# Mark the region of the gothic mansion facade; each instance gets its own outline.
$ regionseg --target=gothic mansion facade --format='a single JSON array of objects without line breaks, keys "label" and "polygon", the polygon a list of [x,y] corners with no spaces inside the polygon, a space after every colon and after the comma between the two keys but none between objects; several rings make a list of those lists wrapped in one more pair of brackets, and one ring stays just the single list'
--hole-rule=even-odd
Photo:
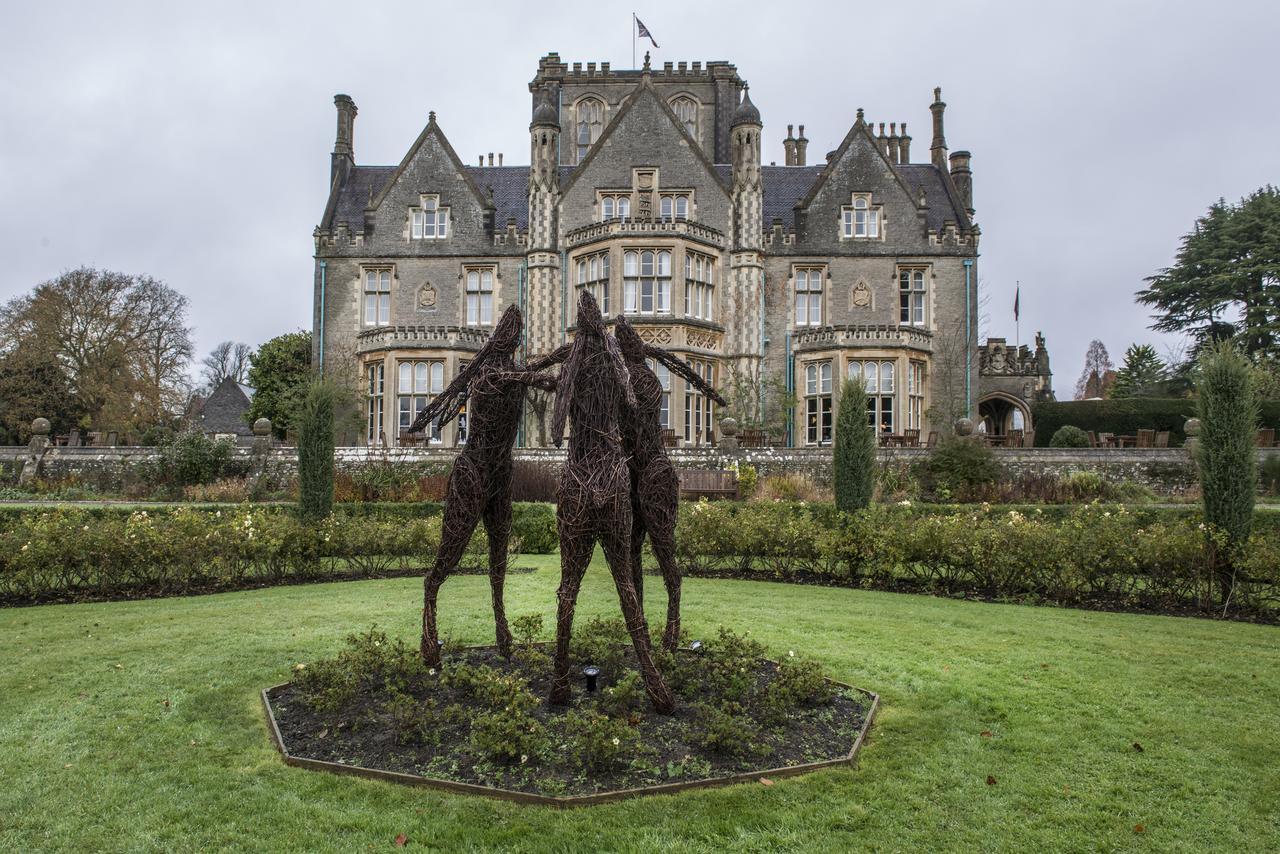
[{"label": "gothic mansion facade", "polygon": [[[572,337],[578,291],[589,288],[607,316],[625,313],[647,340],[676,352],[736,400],[747,418],[777,407],[782,441],[797,447],[830,443],[841,378],[860,374],[871,392],[868,416],[884,433],[944,431],[956,416],[978,414],[981,373],[976,342],[978,241],[968,151],[947,152],[940,92],[935,89],[928,159],[914,163],[906,124],[874,127],[859,109],[849,133],[821,164],[809,165],[803,125],[797,138],[789,127],[784,165],[761,164],[762,120],[733,64],[718,62],[616,71],[607,63],[565,64],[555,52],[542,58],[531,82],[530,165],[463,164],[433,114],[399,166],[356,166],[352,141],[356,104],[339,94],[330,197],[315,237],[314,362],[329,371],[357,369],[367,400],[365,441],[392,445],[420,440],[449,447],[465,440],[466,418],[418,438],[403,432],[415,415],[472,357],[505,307],[515,302],[525,313],[524,359],[550,351]],[[713,442],[722,413],[676,377],[660,375],[669,392],[662,416],[680,445]],[[526,428],[525,444],[537,444],[538,431]]]}]

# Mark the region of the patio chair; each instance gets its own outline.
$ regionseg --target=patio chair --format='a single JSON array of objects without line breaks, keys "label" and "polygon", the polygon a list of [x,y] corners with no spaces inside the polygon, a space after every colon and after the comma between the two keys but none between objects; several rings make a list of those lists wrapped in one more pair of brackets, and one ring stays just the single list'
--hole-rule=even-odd
[{"label": "patio chair", "polygon": [[1094,431],[1087,431],[1090,447],[1095,449],[1101,447],[1098,436]]},{"label": "patio chair", "polygon": [[673,448],[677,446],[677,436],[674,429],[663,429],[661,434],[663,446],[667,448]]},{"label": "patio chair", "polygon": [[926,448],[931,449],[937,447],[940,437],[938,431],[930,431],[927,438],[926,444]]},{"label": "patio chair", "polygon": [[903,431],[903,439],[902,443],[904,447],[910,447],[914,448],[919,447],[920,441],[920,429],[908,429]]},{"label": "patio chair", "polygon": [[1168,448],[1169,446],[1170,431],[1159,431],[1155,434],[1154,441],[1154,448]]},{"label": "patio chair", "polygon": [[118,444],[118,432],[114,431],[107,432],[106,446],[111,447],[116,447]]},{"label": "patio chair", "polygon": [[1112,448],[1116,447],[1115,434],[1108,432],[1102,432],[1098,434],[1098,439],[1101,448]]},{"label": "patio chair", "polygon": [[69,434],[66,443],[68,447],[79,447],[81,444],[81,435],[79,429],[72,429]]},{"label": "patio chair", "polygon": [[1138,429],[1136,435],[1136,448],[1150,448],[1154,447],[1154,443],[1155,429]]},{"label": "patio chair", "polygon": [[1026,448],[1030,448],[1034,447],[1035,430],[1025,430],[1023,438],[1023,443],[1022,447]]},{"label": "patio chair", "polygon": [[1269,448],[1275,445],[1275,428],[1262,428],[1257,431],[1256,443],[1258,447]]},{"label": "patio chair", "polygon": [[1005,446],[1015,448],[1023,447],[1024,435],[1024,430],[1019,429],[1015,429],[1008,432],[1005,439]]}]

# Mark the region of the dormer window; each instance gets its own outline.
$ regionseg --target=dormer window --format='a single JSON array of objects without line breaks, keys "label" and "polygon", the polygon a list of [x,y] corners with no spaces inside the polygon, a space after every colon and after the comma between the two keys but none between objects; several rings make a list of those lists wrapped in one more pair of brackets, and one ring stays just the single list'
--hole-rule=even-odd
[{"label": "dormer window", "polygon": [[600,217],[602,221],[618,218],[626,218],[631,216],[631,200],[629,195],[610,194],[600,196]]},{"label": "dormer window", "polygon": [[577,157],[578,164],[584,160],[591,145],[599,139],[603,127],[604,107],[602,102],[594,98],[586,98],[576,103],[575,134]]},{"label": "dormer window", "polygon": [[688,97],[681,96],[671,101],[671,108],[691,138],[698,140],[698,103]]},{"label": "dormer window", "polygon": [[447,237],[449,221],[449,207],[439,205],[439,197],[435,195],[424,195],[418,208],[414,209],[412,213],[412,229],[411,234],[413,239],[442,239]]},{"label": "dormer window", "polygon": [[880,239],[881,206],[872,205],[870,194],[855,193],[852,197],[852,203],[842,209],[843,237],[847,239]]},{"label": "dormer window", "polygon": [[660,217],[665,220],[688,218],[690,197],[686,192],[677,194],[665,194],[660,197]]}]

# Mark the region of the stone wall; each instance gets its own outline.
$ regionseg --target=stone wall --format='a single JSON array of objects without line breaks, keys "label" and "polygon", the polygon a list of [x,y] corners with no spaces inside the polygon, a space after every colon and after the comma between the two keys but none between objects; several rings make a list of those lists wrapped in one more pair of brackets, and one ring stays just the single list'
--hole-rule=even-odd
[{"label": "stone wall", "polygon": [[[1182,448],[1112,450],[1033,448],[993,450],[996,458],[1012,475],[1050,473],[1062,476],[1077,471],[1094,471],[1110,482],[1139,482],[1161,495],[1175,495],[1195,484],[1195,472],[1187,452]],[[754,466],[760,476],[803,472],[822,485],[830,486],[832,457],[830,449],[761,448],[726,451],[715,448],[673,448],[668,454],[679,469],[725,469],[737,464]],[[39,471],[46,480],[74,479],[108,491],[140,476],[138,467],[156,456],[153,448],[73,448],[57,447],[46,450]],[[414,464],[447,468],[457,453],[451,449],[395,449],[339,448],[336,453],[336,468],[349,471],[376,464]],[[288,480],[296,471],[296,449],[275,447],[261,454],[243,445],[233,450],[234,469],[244,472],[265,472],[274,479]],[[0,485],[14,485],[28,452],[25,447],[0,447]],[[555,449],[516,449],[515,459],[542,466],[557,474],[564,461],[564,451]],[[928,455],[926,449],[881,449],[878,453],[881,464],[906,466]],[[1260,457],[1280,457],[1280,449],[1259,450]]]}]

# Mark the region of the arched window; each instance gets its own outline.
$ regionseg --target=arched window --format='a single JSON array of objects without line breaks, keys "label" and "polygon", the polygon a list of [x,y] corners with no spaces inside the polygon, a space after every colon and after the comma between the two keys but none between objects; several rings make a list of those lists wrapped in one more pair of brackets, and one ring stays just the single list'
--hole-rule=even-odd
[{"label": "arched window", "polygon": [[585,98],[577,103],[576,110],[575,136],[577,149],[577,162],[581,163],[585,157],[591,145],[598,140],[603,127],[604,107],[602,102],[594,98]]},{"label": "arched window", "polygon": [[698,139],[698,105],[694,100],[688,97],[682,96],[671,101],[671,108],[689,135],[696,140]]}]

